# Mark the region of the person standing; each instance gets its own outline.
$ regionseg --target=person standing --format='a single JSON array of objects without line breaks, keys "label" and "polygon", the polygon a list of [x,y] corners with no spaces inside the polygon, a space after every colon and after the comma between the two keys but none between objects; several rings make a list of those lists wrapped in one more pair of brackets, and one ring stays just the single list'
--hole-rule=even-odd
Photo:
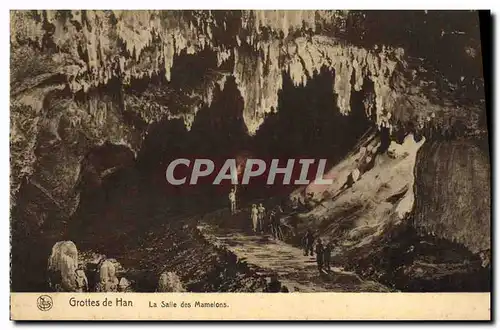
[{"label": "person standing", "polygon": [[272,210],[270,214],[270,225],[271,233],[273,237],[273,239],[275,239],[279,236],[276,235],[278,234],[276,230],[277,226],[277,215],[275,210]]},{"label": "person standing", "polygon": [[281,207],[277,204],[276,206],[271,212],[270,218],[272,235],[274,239],[279,239],[280,237],[280,217],[283,211]]},{"label": "person standing", "polygon": [[231,213],[233,216],[236,212],[236,193],[234,188],[231,188],[231,190],[229,194],[228,198],[230,202],[230,207]]},{"label": "person standing", "polygon": [[319,272],[321,273],[323,268],[324,254],[324,247],[322,243],[321,239],[318,239],[318,242],[316,246],[316,259],[318,267]]},{"label": "person standing", "polygon": [[310,252],[310,256],[313,256],[314,248],[314,236],[311,230],[309,229],[307,229],[306,233],[303,238],[302,242],[304,250],[304,256],[307,256]]},{"label": "person standing", "polygon": [[333,245],[331,241],[329,241],[326,245],[324,249],[323,255],[324,263],[324,269],[329,272],[331,271],[330,263],[331,259],[331,253],[333,249]]},{"label": "person standing", "polygon": [[265,208],[262,203],[260,203],[258,209],[259,225],[259,229],[262,234],[264,231],[264,224],[265,212]]},{"label": "person standing", "polygon": [[259,211],[256,205],[257,204],[252,204],[251,215],[252,224],[252,228],[254,233],[257,233],[258,227]]}]

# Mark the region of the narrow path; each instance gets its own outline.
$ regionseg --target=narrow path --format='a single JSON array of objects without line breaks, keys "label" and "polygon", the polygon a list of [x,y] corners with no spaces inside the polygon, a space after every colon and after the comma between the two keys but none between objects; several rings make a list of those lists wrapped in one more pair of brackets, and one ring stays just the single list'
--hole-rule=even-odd
[{"label": "narrow path", "polygon": [[388,288],[376,282],[363,280],[355,273],[346,271],[334,264],[330,273],[319,273],[316,262],[315,256],[304,256],[303,251],[279,240],[275,240],[269,235],[255,235],[246,233],[245,229],[232,226],[225,226],[228,217],[227,212],[221,211],[205,217],[199,223],[198,228],[203,235],[213,244],[225,247],[236,255],[241,261],[246,261],[248,265],[258,273],[264,276],[268,276],[274,273],[278,275],[279,280],[292,292],[296,291],[307,292],[323,292],[327,291],[344,292],[388,292]]}]

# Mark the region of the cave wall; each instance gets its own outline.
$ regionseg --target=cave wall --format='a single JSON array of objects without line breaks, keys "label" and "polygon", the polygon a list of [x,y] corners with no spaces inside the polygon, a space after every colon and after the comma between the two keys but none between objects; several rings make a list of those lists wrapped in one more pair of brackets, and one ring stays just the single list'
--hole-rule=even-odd
[{"label": "cave wall", "polygon": [[[20,111],[15,114],[25,116],[24,120],[28,121],[30,116],[35,118],[32,124],[37,131],[23,131],[17,122],[12,122],[11,161],[14,168],[11,174],[12,186],[11,193],[13,206],[19,205],[14,213],[16,217],[23,219],[25,230],[32,231],[41,226],[50,218],[55,221],[69,218],[77,208],[79,201],[79,185],[85,157],[94,149],[108,143],[122,146],[134,152],[138,150],[142,139],[142,132],[129,125],[124,124],[123,116],[117,99],[109,94],[95,93],[88,93],[81,102],[62,92],[57,94],[49,94],[44,97],[38,111],[24,107],[25,111]],[[35,91],[31,90],[25,98],[30,99]],[[98,176],[111,167],[100,169]],[[30,158],[25,153],[26,149],[32,154]],[[117,166],[124,166],[117,160]],[[29,173],[22,172],[29,168]],[[21,173],[14,171],[17,167]]]},{"label": "cave wall", "polygon": [[475,253],[491,249],[491,178],[490,161],[488,150],[477,141],[470,139],[458,139],[446,141],[437,141],[426,143],[418,153],[415,169],[415,205],[413,213],[413,223],[415,227],[426,234],[430,234],[462,244]]}]

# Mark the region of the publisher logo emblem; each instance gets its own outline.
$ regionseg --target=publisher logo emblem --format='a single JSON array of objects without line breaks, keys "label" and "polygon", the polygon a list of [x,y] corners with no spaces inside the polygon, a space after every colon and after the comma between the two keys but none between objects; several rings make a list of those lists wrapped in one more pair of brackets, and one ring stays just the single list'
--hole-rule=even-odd
[{"label": "publisher logo emblem", "polygon": [[53,305],[53,301],[51,297],[47,295],[43,295],[37,298],[37,307],[42,311],[47,311],[51,309]]}]

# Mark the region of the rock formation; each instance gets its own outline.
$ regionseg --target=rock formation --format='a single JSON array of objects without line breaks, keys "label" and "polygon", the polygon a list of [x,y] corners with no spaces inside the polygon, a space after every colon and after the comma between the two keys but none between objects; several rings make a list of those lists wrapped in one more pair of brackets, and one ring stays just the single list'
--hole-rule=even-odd
[{"label": "rock formation", "polygon": [[443,237],[466,246],[475,253],[491,249],[491,213],[490,160],[487,149],[477,141],[466,139],[459,139],[452,141],[438,141],[425,145],[420,152],[415,168],[415,172],[419,179],[415,185],[415,192],[416,196],[413,225],[426,233],[433,233],[439,237]]},{"label": "rock formation", "polygon": [[78,251],[75,244],[70,241],[59,241],[53,247],[48,262],[49,285],[54,291],[73,292],[79,288],[77,280],[78,256]]},{"label": "rock formation", "polygon": [[116,275],[116,268],[114,263],[109,260],[105,260],[101,265],[99,271],[99,282],[96,289],[97,292],[118,292],[119,281]]},{"label": "rock formation", "polygon": [[184,292],[186,291],[180,279],[175,273],[171,272],[165,272],[160,275],[158,283],[157,292]]}]

